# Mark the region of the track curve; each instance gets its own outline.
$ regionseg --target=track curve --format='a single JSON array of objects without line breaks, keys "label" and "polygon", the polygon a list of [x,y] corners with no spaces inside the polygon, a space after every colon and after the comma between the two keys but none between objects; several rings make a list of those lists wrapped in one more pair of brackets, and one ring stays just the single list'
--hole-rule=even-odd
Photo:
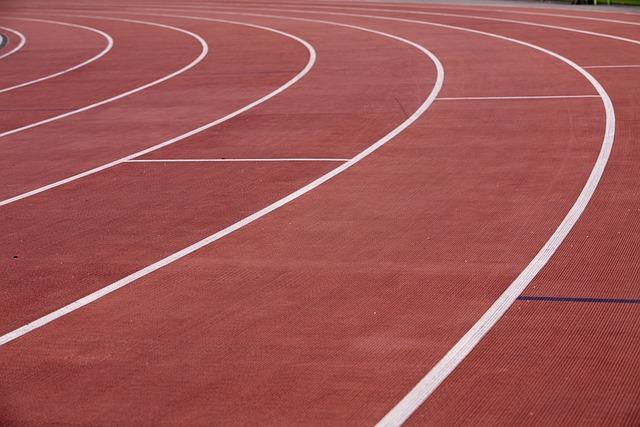
[{"label": "track curve", "polygon": [[[441,424],[587,423],[631,424],[638,420],[637,370],[633,355],[640,343],[630,326],[639,322],[633,248],[640,246],[634,212],[636,171],[637,89],[629,85],[637,72],[634,15],[526,8],[374,4],[350,5],[346,14],[329,2],[270,8],[259,2],[203,8],[196,3],[156,6],[149,0],[144,11],[114,3],[102,7],[113,14],[145,14],[194,26],[229,17],[298,33],[319,49],[315,71],[288,92],[231,120],[101,172],[1,208],[6,231],[2,245],[21,257],[0,263],[10,283],[22,286],[1,291],[12,309],[0,320],[6,330],[30,313],[44,313],[108,282],[108,286],[23,328],[29,334],[2,347],[0,361],[9,389],[0,405],[10,422],[125,423],[163,420],[171,424],[244,423],[267,419],[280,424]],[[423,43],[441,60],[448,77],[427,113],[350,169],[330,165],[351,158],[391,124],[419,104],[414,94],[434,77],[408,55],[368,38],[323,28],[307,16],[368,29]],[[293,184],[307,188],[318,175],[332,182],[305,194],[283,191]],[[212,219],[228,221],[221,231],[189,247],[181,243],[209,233]],[[191,73],[172,85],[182,94],[204,83]],[[234,90],[275,70],[268,67],[248,80],[224,80]],[[135,267],[173,247],[186,248],[144,268]],[[172,91],[160,87],[143,97],[157,103]],[[91,408],[91,414],[58,410],[70,406]],[[120,112],[136,112],[133,101],[119,104]],[[83,128],[75,121],[68,122],[68,136]],[[125,400],[133,411],[112,411]],[[53,287],[35,276],[55,278]],[[72,393],[55,394],[61,383]],[[352,57],[337,54],[348,47]],[[134,393],[144,387],[147,399]],[[15,152],[15,160],[32,154]]]},{"label": "track curve", "polygon": [[54,24],[87,30],[98,34],[106,40],[106,47],[94,56],[77,64],[63,70],[41,77],[24,82],[15,84],[11,86],[0,88],[0,93],[6,92],[24,87],[54,78],[81,68],[84,66],[96,61],[108,53],[113,48],[113,39],[106,33],[95,28],[74,24],[56,21],[41,20],[25,18],[19,18],[17,19],[30,20],[36,22],[54,23]]},{"label": "track curve", "polygon": [[[3,59],[18,52],[26,43],[26,37],[21,33],[16,30],[4,26],[0,28],[0,29],[13,34],[18,37],[18,42],[16,46],[11,48],[11,50],[4,52],[0,54],[0,59]],[[9,42],[3,37],[3,39],[5,42],[3,45],[4,48]]]}]

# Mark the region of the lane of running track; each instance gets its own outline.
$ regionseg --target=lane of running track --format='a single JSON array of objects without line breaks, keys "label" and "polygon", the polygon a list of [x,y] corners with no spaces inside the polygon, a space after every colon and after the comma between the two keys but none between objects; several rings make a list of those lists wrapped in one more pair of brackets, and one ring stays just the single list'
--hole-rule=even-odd
[{"label": "lane of running track", "polygon": [[[637,13],[629,13],[626,11],[621,11],[619,7],[607,8],[577,7],[573,6],[557,5],[536,5],[541,7],[527,7],[523,4],[517,5],[520,7],[502,7],[494,5],[455,5],[433,2],[435,4],[427,4],[411,3],[402,5],[390,3],[379,2],[373,3],[359,2],[354,5],[360,5],[365,8],[378,7],[378,6],[403,8],[413,7],[427,10],[432,9],[437,9],[445,7],[450,11],[460,11],[477,13],[488,10],[498,12],[502,15],[506,15],[508,13],[522,17],[528,16],[538,18],[542,16],[551,15],[565,19],[565,24],[573,24],[579,21],[572,17],[578,17],[583,21],[597,19],[608,19],[637,22],[640,22],[640,18]],[[321,3],[317,2],[318,5],[326,5],[325,1]],[[618,26],[613,26],[617,32]],[[342,5],[333,3],[341,7]]]},{"label": "lane of running track", "polygon": [[[388,7],[398,7],[402,8],[413,7],[427,9],[445,7],[450,11],[463,10],[475,12],[490,9],[498,11],[508,11],[522,15],[546,13],[546,14],[580,16],[590,18],[611,18],[621,20],[640,22],[639,18],[637,13],[631,13],[618,7],[609,8],[601,6],[595,9],[591,7],[579,7],[553,4],[539,5],[533,5],[518,4],[513,2],[509,5],[482,4],[476,5],[453,4],[442,2],[413,2],[402,4],[398,2],[387,3],[383,2],[375,2],[355,1],[348,4],[350,5],[366,8],[383,6]],[[255,1],[237,1],[233,4],[254,7],[264,5],[300,5],[300,2],[282,1],[271,1],[257,0]],[[7,7],[22,8],[39,8],[46,7],[49,3],[41,1],[34,1],[14,0],[13,4],[7,2]],[[91,10],[97,6],[90,0],[65,3],[61,2],[55,3],[66,9],[82,8]],[[344,3],[333,1],[310,1],[301,4],[308,6],[345,6]],[[173,5],[181,7],[194,5],[198,6],[208,6],[214,3],[210,1],[192,1],[173,3]],[[100,5],[100,8],[109,8],[113,10],[131,5],[125,0]],[[135,2],[139,5],[158,6],[158,0],[145,0]]]},{"label": "lane of running track", "polygon": [[0,60],[5,60],[19,51],[25,46],[26,42],[26,36],[18,31],[6,26],[0,27],[2,36],[1,43],[2,43],[0,55]]},{"label": "lane of running track", "polygon": [[[562,301],[518,301],[480,345],[414,416],[415,423],[461,420],[470,417],[489,423],[504,423],[514,419],[529,419],[535,422],[598,424],[633,424],[640,415],[638,386],[640,371],[635,355],[640,347],[640,339],[635,332],[640,324],[640,305],[623,302],[640,298],[638,287],[637,249],[640,245],[640,229],[638,225],[638,162],[640,155],[635,142],[640,131],[638,98],[640,94],[635,84],[640,69],[589,69],[603,84],[614,102],[617,116],[616,142],[607,169],[591,203],[572,232],[549,264],[523,293],[528,296],[566,298]],[[640,47],[611,42],[607,44],[613,56],[622,49],[631,57],[640,57]],[[589,45],[583,45],[585,60],[588,59]]]},{"label": "lane of running track", "polygon": [[[4,234],[3,248],[13,252],[2,260],[11,283],[23,283],[21,287],[7,290],[6,297],[12,308],[1,315],[4,333],[60,307],[60,301],[70,302],[184,247],[285,195],[336,166],[328,162],[282,163],[210,164],[155,164],[127,163],[5,207],[2,211]],[[270,122],[271,140],[276,141],[269,157],[279,157],[277,147],[281,140],[293,145],[300,142],[300,135],[295,133],[301,124],[298,113],[304,118],[315,115],[324,118],[324,127],[318,120],[316,136],[322,141],[333,139],[322,157],[333,157],[337,148],[352,155],[392,129],[405,118],[402,103],[410,110],[417,108],[416,90],[425,94],[435,78],[433,64],[422,58],[407,60],[416,56],[412,47],[378,35],[325,24],[302,24],[292,21],[242,18],[252,22],[273,25],[300,34],[323,51],[313,73],[279,96],[285,103],[266,103],[235,119],[248,132],[251,128],[250,120]],[[257,78],[264,76],[266,85],[273,81],[272,69],[279,71],[284,64],[261,59],[280,57],[278,44],[266,44],[262,56],[251,57]],[[253,79],[243,81],[236,78],[238,63],[231,58],[221,86],[231,94],[242,93],[255,86]],[[209,129],[198,136],[203,144],[216,145],[217,141],[228,139],[225,134],[235,129]],[[396,73],[394,57],[406,62],[412,72]],[[385,71],[364,80],[361,75],[372,69]],[[270,145],[256,132],[254,144]],[[378,55],[365,55],[373,46],[379,51]],[[199,21],[197,25],[214,27],[218,24]],[[337,105],[342,105],[342,114],[331,113]],[[350,39],[350,49],[344,49],[344,38]],[[395,80],[387,80],[394,73],[399,74]],[[134,254],[130,249],[137,247],[140,251]],[[380,92],[368,90],[374,85]],[[304,107],[307,99],[315,100]],[[326,94],[324,102],[318,93]],[[192,86],[199,81],[186,81]]]},{"label": "lane of running track", "polygon": [[[234,111],[280,87],[306,66],[310,54],[300,42],[270,31],[231,23],[209,22],[158,17],[146,17],[150,20],[186,28],[202,35],[211,52],[191,69],[158,85],[103,106],[51,123],[0,139],[1,165],[1,178],[5,184],[0,192],[2,201],[113,161],[190,131]],[[186,63],[197,59],[200,50],[196,40],[177,40],[173,47],[165,42],[160,51],[170,50],[190,55]],[[245,77],[238,78],[239,73]]]},{"label": "lane of running track", "polygon": [[[108,33],[114,38],[115,44],[111,52],[100,60],[70,74],[5,93],[0,93],[0,101],[9,111],[3,112],[0,130],[2,133],[75,110],[128,91],[160,78],[182,67],[198,56],[201,49],[199,42],[188,35],[171,29],[137,23],[129,23],[66,17],[62,16],[47,16],[50,19],[89,25]],[[42,32],[46,32],[45,23],[14,20],[36,27],[40,26]],[[16,140],[3,136],[0,140],[0,144],[17,144]],[[30,55],[24,60],[33,63],[45,61],[47,57],[36,60]],[[48,18],[41,15],[20,15],[35,18]],[[16,133],[17,141],[23,136]],[[56,53],[44,47],[40,49]],[[7,72],[13,73],[15,69],[11,68]],[[20,67],[16,67],[15,72],[20,72]],[[33,55],[39,55],[37,49]],[[53,132],[50,127],[46,131]],[[177,45],[180,49],[172,48]],[[78,116],[80,121],[84,117]]]},{"label": "lane of running track", "polygon": [[[633,423],[638,417],[638,366],[633,356],[640,343],[633,332],[640,321],[640,315],[633,301],[638,301],[636,255],[638,244],[636,189],[637,171],[634,165],[638,156],[633,143],[638,132],[638,94],[633,82],[639,70],[632,68],[590,69],[611,95],[618,115],[616,142],[608,168],[591,204],[574,230],[548,266],[524,293],[529,297],[560,297],[560,301],[519,301],[482,343],[412,418],[413,424],[455,422],[473,419],[483,423],[508,423],[515,419],[536,422],[580,423]],[[578,51],[572,56],[586,65],[612,65],[638,62],[639,47],[628,43],[567,39],[553,45],[560,52]],[[627,26],[605,28],[581,22],[580,28],[626,37],[634,35]],[[562,25],[545,18],[534,20],[543,24]],[[538,44],[539,38],[530,37],[526,39]]]},{"label": "lane of running track", "polygon": [[[638,131],[637,91],[633,85],[638,68],[599,68],[591,70],[610,92],[619,116],[615,148],[608,169],[596,195],[579,224],[549,265],[525,292],[526,296],[561,298],[553,302],[519,301],[489,337],[418,412],[412,420],[417,424],[455,420],[477,419],[487,423],[505,423],[515,419],[530,419],[534,422],[611,422],[615,420],[633,420],[638,418],[638,367],[631,355],[640,345],[632,332],[640,320],[638,310],[632,309],[638,302],[636,255],[638,244],[635,202],[634,136]],[[637,44],[618,41],[605,42],[590,36],[571,38],[554,31],[547,35],[532,32],[525,39],[543,45],[553,40],[554,48],[583,64],[604,65],[626,64],[639,57]],[[500,23],[501,33],[522,38],[525,32],[516,32]],[[609,29],[604,32],[617,36],[629,36],[628,32]],[[496,24],[473,27],[489,31]],[[583,30],[598,31],[604,30],[582,25]],[[545,20],[535,20],[546,25],[559,23]],[[546,313],[552,320],[542,323]],[[620,377],[621,370],[629,374]],[[538,308],[530,304],[544,304]],[[513,396],[520,396],[514,404]]]},{"label": "lane of running track", "polygon": [[[14,418],[40,422],[54,417],[69,422],[93,422],[102,416],[134,418],[144,405],[146,419],[192,423],[214,418],[228,424],[263,418],[279,422],[376,422],[452,344],[469,327],[538,250],[575,199],[588,174],[599,149],[603,124],[602,103],[596,99],[490,101],[486,100],[437,101],[421,120],[356,168],[257,223],[106,298],[7,345],[3,362],[8,377],[8,411]],[[443,96],[529,95],[546,87],[549,96],[581,93],[590,89],[577,72],[546,55],[483,36],[430,27],[326,15],[316,17],[363,25],[411,38],[430,47],[442,60],[447,72]],[[500,61],[499,51],[510,50],[537,71],[526,83],[519,79],[516,63],[503,60],[498,68],[490,60]],[[489,79],[483,91],[469,95],[454,89],[468,87],[471,73]],[[135,164],[150,173],[188,175],[173,165]],[[50,372],[57,382],[40,381],[35,388],[26,372]],[[173,146],[173,156],[192,156],[195,145]],[[409,71],[403,80],[409,100],[417,82]],[[45,395],[57,404],[39,411],[30,411]],[[92,412],[64,413],[60,409],[73,403]],[[125,398],[133,411],[111,411]],[[284,149],[275,138],[264,143],[282,154]],[[51,360],[51,342],[66,356]],[[557,78],[566,83],[563,87],[548,84]],[[55,392],[59,387],[74,391],[61,395]],[[166,392],[180,388],[180,397]],[[585,115],[596,118],[588,122],[579,119]],[[142,385],[147,394],[134,393]]]},{"label": "lane of running track", "polygon": [[[298,2],[286,1],[237,1],[232,5],[256,8],[263,6],[287,7],[298,6],[320,8],[333,7],[353,7],[362,10],[371,10],[377,8],[416,9],[428,11],[439,9],[454,13],[462,11],[482,14],[483,12],[498,13],[502,15],[510,14],[514,16],[526,17],[532,15],[537,17],[551,15],[563,19],[565,23],[576,23],[571,17],[576,16],[586,20],[612,19],[640,23],[640,19],[637,13],[629,13],[616,7],[612,8],[600,7],[595,9],[591,7],[575,7],[567,6],[553,7],[558,5],[548,4],[541,7],[525,7],[521,4],[516,7],[509,7],[515,4],[502,6],[493,4],[467,5],[458,5],[445,2],[411,2],[407,3],[393,2],[367,2],[355,1],[346,3],[333,1]],[[160,3],[156,0],[136,1],[137,6],[163,7],[168,5],[182,8],[199,7],[209,7],[213,5],[230,4],[217,1],[188,1],[177,3]],[[132,5],[124,1],[118,5],[114,4],[105,7],[115,10]],[[87,8],[91,3],[76,3],[72,7]],[[38,2],[31,2],[31,7],[37,7]],[[22,6],[27,6],[24,2]]]},{"label": "lane of running track", "polygon": [[[640,344],[633,332],[640,321],[637,306],[630,302],[638,300],[635,258],[638,237],[635,204],[635,164],[634,136],[638,131],[638,115],[637,92],[631,83],[637,75],[637,69],[591,69],[612,96],[618,116],[616,144],[607,171],[593,201],[576,228],[548,266],[525,292],[528,296],[565,298],[555,302],[525,301],[517,302],[495,329],[413,417],[413,424],[455,422],[473,419],[481,423],[508,423],[514,420],[537,422],[579,423],[632,423],[638,418],[638,367],[633,355]],[[583,47],[574,57],[594,65],[614,65],[626,59],[638,57],[638,48],[624,43],[602,43],[594,50],[592,41],[585,40],[575,45]],[[606,33],[628,36],[629,32],[619,31],[606,28]],[[584,29],[603,31],[599,28],[580,26]]]},{"label": "lane of running track", "polygon": [[[494,18],[497,22],[501,20],[522,21],[534,21],[541,24],[563,26],[568,25],[572,28],[585,30],[606,32],[610,30],[612,25],[611,18],[595,16],[590,16],[585,19],[582,15],[572,19],[566,17],[575,15],[572,10],[568,16],[559,11],[560,16],[549,15],[543,11],[522,11],[518,9],[512,9],[507,11],[494,7],[474,8],[467,7],[463,9],[455,8],[445,5],[393,4],[385,4],[381,3],[365,5],[354,3],[347,4],[323,3],[312,7],[313,10],[363,12],[382,12],[388,15],[410,11],[415,16],[430,17],[445,14],[453,17],[460,15],[467,16],[471,15],[479,19]],[[634,15],[618,17],[615,28],[615,35],[625,37],[637,37],[639,22]],[[178,7],[187,8],[210,7],[216,3],[201,4],[193,3],[187,3]],[[271,3],[263,3],[261,6],[294,8],[300,4],[294,3],[275,5]],[[598,43],[591,43],[592,48],[597,49],[601,48]],[[219,6],[225,3],[217,3]]]},{"label": "lane of running track", "polygon": [[[0,91],[11,87],[55,73],[74,66],[93,57],[105,48],[108,43],[100,34],[84,29],[76,28],[56,23],[30,22],[26,21],[9,19],[4,15],[0,25],[14,27],[19,30],[28,37],[28,44],[20,54],[8,58],[0,64]],[[4,109],[9,110],[12,106],[3,102]]]}]

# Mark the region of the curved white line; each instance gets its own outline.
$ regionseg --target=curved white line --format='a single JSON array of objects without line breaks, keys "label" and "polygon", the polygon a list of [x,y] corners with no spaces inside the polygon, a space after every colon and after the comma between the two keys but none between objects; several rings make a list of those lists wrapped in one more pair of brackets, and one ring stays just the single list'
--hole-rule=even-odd
[{"label": "curved white line", "polygon": [[[414,388],[383,417],[376,426],[401,426],[455,369],[498,321],[532,280],[546,264],[566,237],[582,214],[596,189],[608,161],[613,145],[615,133],[615,114],[612,102],[604,88],[591,74],[569,59],[542,47],[526,42],[508,37],[482,31],[438,23],[383,16],[329,12],[319,12],[281,9],[268,9],[284,12],[329,14],[334,15],[386,20],[447,28],[491,37],[522,45],[539,51],[558,59],[573,68],[590,82],[602,99],[606,117],[605,130],[601,149],[589,177],[574,204],[549,239],[532,260],[503,293],[471,328],[417,384]],[[567,31],[574,31],[569,28],[563,28]]]},{"label": "curved white line", "polygon": [[[506,13],[536,16],[542,16],[577,19],[604,22],[628,25],[640,26],[640,22],[626,21],[614,19],[603,18],[599,18],[584,16],[537,12],[533,12],[495,8],[483,9],[472,7],[467,7],[467,5],[459,5],[459,7],[451,8],[451,10],[462,11],[475,11],[495,13]],[[411,7],[417,7],[421,10],[433,8],[440,8],[438,9],[448,8],[447,4],[442,4],[438,5],[434,4],[411,4]],[[611,13],[614,11],[597,11],[598,12],[607,13]],[[393,8],[397,5],[385,5]],[[371,4],[371,6],[379,6],[379,4]],[[408,6],[408,4],[404,4],[403,6]],[[368,4],[366,10],[369,10]],[[617,11],[613,13],[618,13],[621,11]],[[590,12],[596,12],[596,11],[587,11]]]},{"label": "curved white line", "polygon": [[24,46],[26,42],[26,38],[23,34],[16,30],[7,27],[1,26],[0,25],[0,29],[14,34],[18,37],[20,41],[19,42],[17,46],[11,50],[5,53],[0,55],[0,59],[6,58],[7,57],[15,53],[20,50]]},{"label": "curved white line", "polygon": [[[367,8],[367,12],[381,12],[402,13],[420,15],[425,15],[451,17],[458,17],[471,19],[510,23],[526,25],[572,32],[599,37],[602,37],[635,44],[640,44],[640,41],[610,34],[594,32],[591,31],[565,27],[548,24],[538,23],[501,18],[488,17],[463,14],[439,12],[416,11],[400,9],[395,9]],[[345,10],[363,10],[359,8],[345,7],[338,7],[320,6],[323,8]],[[274,11],[279,9],[270,9]]]},{"label": "curved white line", "polygon": [[[640,22],[625,21],[621,20],[602,18],[596,18],[592,17],[571,15],[534,12],[517,11],[512,13],[527,15],[543,16],[556,17],[587,20],[603,22],[620,24],[629,25],[640,26]],[[511,13],[507,10],[498,9],[494,12],[503,13]],[[472,10],[467,8],[460,8],[463,10]]]},{"label": "curved white line", "polygon": [[0,138],[14,134],[65,118],[110,103],[164,82],[183,73],[192,68],[204,59],[208,52],[208,46],[205,40],[198,35],[190,31],[180,28],[164,24],[142,21],[120,18],[114,18],[80,15],[72,15],[79,17],[85,17],[93,19],[99,19],[112,20],[153,26],[167,29],[179,32],[190,36],[198,41],[202,48],[200,53],[195,59],[185,66],[161,78],[120,94],[77,109],[24,126],[0,133]]},{"label": "curved white line", "polygon": [[103,50],[96,55],[89,59],[71,67],[61,71],[39,78],[12,86],[0,89],[0,93],[6,92],[34,84],[60,76],[85,66],[99,59],[108,53],[112,48],[114,43],[112,38],[106,33],[95,28],[71,23],[39,19],[13,17],[13,19],[47,23],[71,27],[87,30],[98,34],[107,40],[107,44]]},{"label": "curved white line", "polygon": [[[600,6],[604,9],[595,9],[591,6],[584,5],[582,6],[567,6],[559,4],[550,3],[544,4],[537,3],[515,4],[513,2],[508,6],[515,9],[562,10],[566,11],[581,12],[595,14],[623,14],[637,17],[639,12],[626,10],[615,10],[610,7]],[[465,3],[461,2],[453,5],[442,0],[441,4],[436,2],[428,4],[423,4],[416,2],[411,3],[411,5],[429,7],[441,7],[461,9],[471,6],[478,6],[478,3]],[[505,5],[500,3],[501,0],[497,0],[493,3],[487,2],[481,5],[494,9],[500,7],[505,7]],[[368,1],[354,0],[351,2],[367,6],[376,5],[384,2],[374,2]],[[330,1],[326,1],[322,0],[321,3],[333,3]],[[476,9],[479,11],[488,11],[485,9]],[[205,4],[209,5],[210,3]]]},{"label": "curved white line", "polygon": [[425,55],[435,64],[437,75],[435,84],[428,96],[414,113],[385,136],[346,162],[301,188],[247,217],[209,236],[204,239],[134,273],[55,311],[0,337],[0,346],[47,324],[95,301],[149,274],[186,256],[261,218],[305,194],[353,166],[394,138],[409,126],[423,114],[434,101],[442,86],[444,79],[444,70],[437,57],[421,45],[394,35],[362,27],[328,21],[312,20],[297,18],[282,17],[282,18],[321,23],[359,30],[387,37],[409,45],[417,49]]},{"label": "curved white line", "polygon": [[206,163],[211,162],[217,163],[224,162],[345,162],[349,160],[344,158],[203,158],[199,159],[187,158],[179,158],[175,159],[135,159],[127,161],[130,163],[173,163],[196,162]]},{"label": "curved white line", "polygon": [[[461,4],[453,5],[445,3],[438,4],[438,3],[425,4],[421,3],[388,3],[380,2],[376,3],[353,1],[352,4],[359,4],[363,7],[353,8],[349,9],[366,12],[374,10],[373,8],[382,6],[391,8],[402,7],[415,7],[420,10],[439,9],[448,9],[458,11],[478,11],[488,13],[509,13],[518,14],[581,19],[614,23],[632,25],[640,25],[640,22],[627,21],[603,18],[596,18],[584,16],[532,12],[528,12],[515,10],[520,5],[511,5],[514,10],[506,9],[499,9],[497,4],[493,5],[485,5],[490,8],[481,9],[476,7],[472,4]],[[149,3],[144,7],[162,8],[167,7],[175,8],[177,10],[192,10],[201,9],[204,7],[216,6],[211,1],[210,3],[196,5],[193,3],[176,5],[161,5]],[[325,4],[306,4],[305,7],[322,8],[342,8],[346,9],[346,6],[335,6],[335,2],[320,2]],[[609,11],[583,10],[583,12],[614,13],[624,13],[619,11],[613,12]],[[286,7],[302,6],[303,5],[290,3],[289,5],[282,4],[279,6]],[[575,7],[571,9],[561,9],[559,10],[576,11]],[[638,16],[637,14],[629,13],[625,13],[634,16]],[[255,7],[249,6],[250,9],[257,10]],[[544,7],[546,10],[550,7]]]},{"label": "curved white line", "polygon": [[309,72],[314,65],[317,57],[316,51],[310,43],[296,36],[273,28],[247,23],[225,20],[193,17],[166,15],[160,15],[170,17],[180,17],[190,19],[224,23],[244,26],[269,31],[289,38],[303,45],[307,50],[309,54],[309,59],[307,64],[302,70],[286,83],[275,90],[253,102],[223,117],[191,130],[185,133],[163,142],[108,163],[55,182],[1,201],[0,206],[4,206],[82,178],[91,175],[152,152],[182,140],[218,125],[239,115],[283,92],[302,78]]},{"label": "curved white line", "polygon": [[[210,4],[207,10],[193,8],[189,8],[190,11],[204,11],[220,13],[216,8],[227,9],[249,10],[280,11],[286,11],[303,13],[328,14],[338,14],[340,13],[325,12],[324,9],[335,10],[345,10],[375,12],[400,13],[422,15],[442,16],[449,17],[457,17],[498,22],[512,23],[573,32],[598,37],[603,37],[634,44],[640,44],[640,41],[610,34],[596,32],[547,24],[501,18],[488,17],[463,14],[439,12],[431,12],[420,10],[409,10],[394,8],[390,9],[384,8],[362,8],[343,6],[321,6],[319,5],[307,6],[316,9],[323,9],[323,11],[299,10],[283,9],[274,7],[246,8],[238,6],[233,6]],[[178,10],[179,6],[172,6],[166,10]],[[626,21],[619,21],[622,23],[636,24]],[[579,20],[580,17],[573,17]],[[159,9],[166,9],[164,7]]]},{"label": "curved white line", "polygon": [[[560,60],[576,70],[588,80],[596,90],[601,98],[604,106],[606,117],[605,131],[600,152],[588,179],[571,209],[549,239],[534,258],[474,325],[418,383],[405,397],[380,420],[377,426],[401,426],[411,415],[437,388],[465,358],[504,314],[522,292],[554,254],[584,211],[596,188],[604,171],[612,149],[615,133],[615,114],[612,102],[601,84],[583,68],[572,61],[556,53],[536,45],[519,40],[487,32],[443,24],[407,19],[383,16],[331,12],[269,8],[269,11],[333,15],[386,20],[433,26],[463,31],[495,38],[519,44],[542,52]],[[636,40],[624,39],[613,36],[564,27],[551,26],[523,21],[513,21],[521,24],[546,27],[622,40],[637,44]],[[214,13],[233,14],[238,12],[221,12],[215,9]],[[258,14],[238,13],[242,15],[256,15]]]}]

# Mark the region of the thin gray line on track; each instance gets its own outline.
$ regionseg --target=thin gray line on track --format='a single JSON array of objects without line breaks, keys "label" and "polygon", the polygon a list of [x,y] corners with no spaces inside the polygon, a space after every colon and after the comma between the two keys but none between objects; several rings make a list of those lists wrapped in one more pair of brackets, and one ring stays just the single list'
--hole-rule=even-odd
[{"label": "thin gray line on track", "polygon": [[345,162],[350,159],[338,158],[212,158],[210,159],[134,159],[126,161],[129,163],[183,163],[206,162]]},{"label": "thin gray line on track", "polygon": [[438,101],[447,101],[470,100],[533,100],[556,99],[573,99],[596,98],[600,98],[600,95],[548,95],[544,96],[497,96],[475,97],[444,97],[435,99]]},{"label": "thin gray line on track", "polygon": [[634,64],[632,65],[599,65],[587,66],[583,66],[583,68],[588,69],[605,69],[610,68],[608,69],[625,68],[640,68],[640,64],[638,65]]}]

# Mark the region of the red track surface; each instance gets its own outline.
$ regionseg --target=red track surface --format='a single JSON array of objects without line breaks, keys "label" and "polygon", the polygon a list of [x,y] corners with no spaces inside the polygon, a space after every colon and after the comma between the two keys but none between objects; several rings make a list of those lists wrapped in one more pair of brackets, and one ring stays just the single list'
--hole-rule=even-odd
[{"label": "red track surface", "polygon": [[[29,42],[28,47],[18,55],[14,55],[4,60],[0,73],[2,85],[1,89],[39,78],[44,75],[51,74],[87,59],[102,49],[105,43],[100,36],[87,30],[48,23],[6,19],[6,26],[18,30],[27,37]],[[7,127],[9,118],[20,118],[20,116],[8,116],[4,107],[1,122],[3,131]],[[13,98],[13,101],[23,103],[28,100],[23,97]],[[12,43],[10,43],[2,49],[10,50]],[[6,104],[3,98],[3,107],[11,106],[13,104]],[[58,49],[62,45],[66,49]]]},{"label": "red track surface", "polygon": [[[517,300],[439,385],[405,414],[412,425],[578,424],[637,425],[640,421],[640,292],[638,288],[640,119],[640,15],[567,9],[420,4],[205,2],[44,2],[29,0],[4,5],[0,25],[21,31],[28,39],[23,49],[0,61],[1,89],[50,74],[86,60],[104,48],[105,40],[90,31],[16,18],[36,18],[90,26],[111,35],[115,46],[104,57],[70,73],[0,94],[0,134],[125,93],[183,68],[204,51],[195,37],[165,26],[191,32],[208,44],[208,54],[190,69],[156,85],[77,114],[0,137],[0,202],[40,188],[39,193],[0,205],[0,425],[351,425],[403,422],[392,411],[478,321],[550,239],[585,187],[602,147],[605,128],[614,118],[592,83],[566,61],[586,67],[612,100],[616,131],[612,154],[591,200],[558,249]],[[399,37],[430,50],[444,66],[444,84],[426,112],[378,150],[325,183],[238,230],[91,303],[10,340],[5,338],[20,328],[214,234],[312,182],[369,147],[413,115],[442,78],[426,54]],[[124,162],[49,189],[42,187],[123,158],[221,118],[282,87],[311,63],[311,70],[285,91],[229,120],[137,158],[143,160],[304,158],[308,160],[260,162]],[[318,59],[300,42],[266,27],[298,37],[312,45]],[[590,68],[590,66],[639,65],[631,68]],[[0,53],[17,43],[12,37]]]}]

